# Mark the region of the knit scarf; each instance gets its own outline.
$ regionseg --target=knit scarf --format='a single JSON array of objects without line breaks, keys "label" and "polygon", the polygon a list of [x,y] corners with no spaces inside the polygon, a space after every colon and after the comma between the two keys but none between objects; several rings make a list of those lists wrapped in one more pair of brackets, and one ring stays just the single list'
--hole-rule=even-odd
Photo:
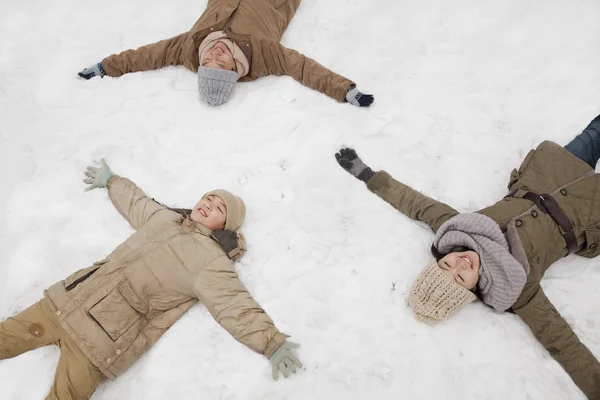
[{"label": "knit scarf", "polygon": [[228,38],[225,32],[221,31],[217,31],[210,34],[203,40],[199,47],[199,62],[201,66],[203,55],[210,50],[219,42],[223,42],[228,48],[232,54],[236,65],[236,69],[239,79],[248,74],[249,70],[249,62],[240,47],[233,41]]},{"label": "knit scarf", "polygon": [[444,223],[438,231],[433,244],[441,254],[447,254],[457,247],[466,247],[477,253],[480,259],[479,279],[477,284],[477,288],[485,303],[498,311],[506,311],[515,303],[522,291],[527,279],[526,273],[522,265],[511,255],[507,241],[498,224],[490,218],[484,215],[475,213],[467,213],[457,215]]}]

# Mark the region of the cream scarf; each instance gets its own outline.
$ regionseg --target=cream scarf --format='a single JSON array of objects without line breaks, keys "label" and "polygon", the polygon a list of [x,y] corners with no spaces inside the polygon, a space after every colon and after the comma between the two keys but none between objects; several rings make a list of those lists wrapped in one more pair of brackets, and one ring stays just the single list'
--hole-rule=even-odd
[{"label": "cream scarf", "polygon": [[198,53],[199,55],[199,63],[201,64],[204,54],[214,47],[218,42],[222,42],[226,45],[233,55],[236,65],[236,70],[238,75],[238,79],[248,74],[249,70],[249,64],[248,60],[241,49],[236,43],[229,39],[227,37],[226,33],[222,31],[214,32],[208,35],[200,45]]}]

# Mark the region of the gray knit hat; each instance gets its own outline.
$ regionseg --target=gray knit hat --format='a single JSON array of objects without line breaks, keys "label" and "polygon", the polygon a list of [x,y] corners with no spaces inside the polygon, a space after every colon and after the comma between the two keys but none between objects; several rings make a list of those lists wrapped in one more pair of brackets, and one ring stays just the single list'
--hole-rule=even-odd
[{"label": "gray knit hat", "polygon": [[200,98],[213,106],[217,106],[223,104],[228,101],[231,96],[238,78],[237,72],[200,66],[198,69],[198,85]]}]

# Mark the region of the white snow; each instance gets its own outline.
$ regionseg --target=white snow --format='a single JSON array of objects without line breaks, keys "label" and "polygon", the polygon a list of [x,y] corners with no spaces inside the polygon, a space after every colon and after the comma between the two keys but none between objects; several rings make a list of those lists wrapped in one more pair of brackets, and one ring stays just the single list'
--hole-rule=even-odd
[{"label": "white snow", "polygon": [[[46,287],[107,254],[133,232],[100,189],[84,194],[81,172],[93,160],[105,157],[115,172],[131,178],[150,195],[172,206],[191,206],[207,190],[224,186],[243,197],[249,209],[244,229],[250,249],[238,266],[242,279],[281,330],[303,345],[298,354],[305,367],[294,378],[272,382],[269,362],[232,339],[200,304],[192,309],[142,359],[117,381],[101,383],[93,399],[584,399],[582,393],[515,315],[494,313],[480,304],[472,305],[447,322],[431,328],[416,321],[407,305],[406,293],[428,259],[432,233],[402,215],[337,166],[333,154],[343,145],[353,146],[368,164],[462,211],[474,211],[494,203],[505,194],[508,175],[530,149],[546,139],[565,144],[600,112],[600,23],[600,2],[593,0],[417,1],[304,0],[282,41],[357,82],[360,89],[376,96],[376,103],[368,111],[338,103],[287,78],[270,77],[239,85],[229,104],[213,109],[198,102],[195,74],[179,66],[116,78],[81,80],[75,73],[112,53],[173,36],[190,28],[205,8],[206,1],[173,0],[81,1],[3,0],[0,5],[0,321],[38,301]],[[542,283],[548,296],[595,356],[600,358],[600,261],[571,256],[551,267]],[[42,399],[50,388],[59,354],[57,347],[46,347],[0,363],[0,399]]]}]

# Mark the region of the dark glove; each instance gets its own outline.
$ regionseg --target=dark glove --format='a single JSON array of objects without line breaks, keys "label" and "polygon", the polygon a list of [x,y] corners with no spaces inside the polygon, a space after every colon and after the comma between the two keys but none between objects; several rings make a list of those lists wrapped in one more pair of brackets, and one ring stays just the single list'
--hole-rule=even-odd
[{"label": "dark glove", "polygon": [[85,69],[78,73],[79,76],[87,80],[95,76],[99,76],[102,77],[106,75],[106,73],[102,65],[102,63],[97,63]]},{"label": "dark glove", "polygon": [[351,104],[358,107],[369,107],[374,101],[374,95],[365,94],[361,93],[356,87],[350,87],[347,92],[346,96],[346,100]]},{"label": "dark glove", "polygon": [[343,168],[352,175],[366,183],[376,174],[371,168],[364,164],[362,160],[358,157],[356,151],[353,149],[348,148],[344,148],[339,151],[340,152],[335,154],[336,159],[342,168]]}]

